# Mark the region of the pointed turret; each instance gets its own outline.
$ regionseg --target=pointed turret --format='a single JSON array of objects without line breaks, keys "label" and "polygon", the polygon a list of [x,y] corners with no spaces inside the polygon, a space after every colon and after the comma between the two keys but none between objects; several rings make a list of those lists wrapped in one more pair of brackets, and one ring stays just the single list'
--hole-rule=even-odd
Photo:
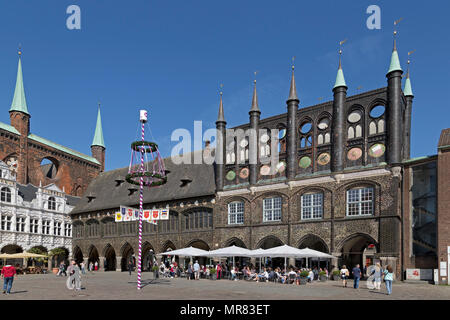
[{"label": "pointed turret", "polygon": [[293,100],[299,100],[297,94],[295,79],[294,70],[294,64],[292,67],[292,75],[291,79],[290,90],[289,94],[288,101]]},{"label": "pointed turret", "polygon": [[[404,71],[401,69],[400,62],[396,46],[396,39],[394,38],[394,44],[392,53],[391,57],[390,66],[387,74],[388,74],[394,71]],[[396,35],[396,33],[394,33],[394,37]]]},{"label": "pointed turret", "polygon": [[410,96],[414,96],[412,90],[410,79],[410,75],[409,68],[408,69],[407,74],[405,82],[404,90],[403,90],[405,97]]},{"label": "pointed turret", "polygon": [[[403,139],[403,160],[406,160],[410,158],[410,136],[411,126],[412,108],[414,96],[412,91],[410,79],[410,59],[408,59],[408,66],[404,89],[403,91],[405,98],[406,102],[406,106],[404,114]],[[408,52],[408,56],[409,56],[416,50]]]},{"label": "pointed turret", "polygon": [[296,174],[297,168],[297,129],[297,114],[299,103],[299,99],[297,95],[294,70],[295,68],[294,64],[295,58],[294,56],[292,59],[292,68],[289,96],[287,102],[287,128],[286,144],[287,162],[287,166],[286,175],[287,179],[294,179]]},{"label": "pointed turret", "polygon": [[100,102],[98,106],[98,111],[96,127],[94,136],[93,141],[91,146],[91,150],[92,156],[98,160],[101,164],[101,171],[104,171],[105,165],[105,150],[106,148],[104,142],[102,126],[101,119],[100,106]]},{"label": "pointed turret", "polygon": [[223,102],[222,97],[223,93],[220,90],[220,98],[218,118],[216,122],[216,131],[217,129],[216,138],[215,166],[216,170],[215,171],[216,174],[215,179],[217,192],[223,190],[225,175],[225,165],[226,143],[226,123],[224,115]]},{"label": "pointed turret", "polygon": [[346,40],[340,42],[339,59],[339,65],[336,80],[333,89],[333,114],[331,127],[332,132],[331,155],[332,153],[330,168],[333,173],[339,173],[344,169],[345,157],[344,149],[345,149],[346,134],[345,127],[346,123],[345,112],[345,107],[347,90],[347,86],[345,81],[341,62],[342,50],[342,44],[346,42]]},{"label": "pointed turret", "polygon": [[91,146],[100,146],[106,148],[104,142],[102,127],[101,118],[100,107],[100,103],[99,105],[97,119],[96,127],[94,136],[93,141]]},{"label": "pointed turret", "polygon": [[258,106],[258,102],[256,86],[256,78],[254,81],[254,87],[252,100],[252,104],[250,112],[254,111],[259,112],[260,112],[260,110]]},{"label": "pointed turret", "polygon": [[[403,156],[403,122],[402,97],[401,82],[403,70],[401,69],[396,46],[396,39],[397,31],[394,31],[394,42],[389,71],[386,76],[388,84],[387,89],[387,118],[388,146],[386,155],[388,164],[394,167],[401,163]],[[397,25],[400,19],[393,24]]]},{"label": "pointed turret", "polygon": [[217,124],[219,122],[224,122],[226,123],[224,115],[223,103],[222,98],[223,93],[221,90],[220,95],[220,99],[219,108],[218,117],[216,123]]},{"label": "pointed turret", "polygon": [[21,59],[20,57],[21,53],[19,50],[19,55],[18,66],[16,83],[14,95],[12,103],[9,111],[16,111],[24,113],[28,115],[29,115],[26,101],[23,81],[22,68]]},{"label": "pointed turret", "polygon": [[[335,84],[333,88],[333,89],[338,87],[343,86],[347,87],[345,80],[343,71],[341,63],[341,55],[339,58],[339,65],[336,78]],[[342,53],[342,51],[339,52]]]}]

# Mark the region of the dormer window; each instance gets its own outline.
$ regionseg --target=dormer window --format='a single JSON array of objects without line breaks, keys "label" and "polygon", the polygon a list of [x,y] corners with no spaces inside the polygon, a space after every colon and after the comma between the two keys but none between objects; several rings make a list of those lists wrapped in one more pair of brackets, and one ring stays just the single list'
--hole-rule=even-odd
[{"label": "dormer window", "polygon": [[116,184],[116,187],[120,186],[125,180],[125,179],[121,177],[117,177],[115,180]]},{"label": "dormer window", "polygon": [[0,199],[2,202],[6,202],[11,203],[11,192],[9,188],[7,187],[2,187],[0,193]]},{"label": "dormer window", "polygon": [[186,176],[185,176],[180,179],[181,181],[181,187],[183,187],[187,185],[191,182],[192,182],[192,179],[190,177]]},{"label": "dormer window", "polygon": [[96,197],[94,194],[90,193],[87,195],[88,203],[89,203],[93,201]]},{"label": "dormer window", "polygon": [[128,195],[130,196],[134,194],[138,189],[134,187],[130,187],[129,189],[128,187],[129,193]]},{"label": "dormer window", "polygon": [[54,197],[49,197],[48,202],[48,209],[51,210],[56,210],[56,201]]}]

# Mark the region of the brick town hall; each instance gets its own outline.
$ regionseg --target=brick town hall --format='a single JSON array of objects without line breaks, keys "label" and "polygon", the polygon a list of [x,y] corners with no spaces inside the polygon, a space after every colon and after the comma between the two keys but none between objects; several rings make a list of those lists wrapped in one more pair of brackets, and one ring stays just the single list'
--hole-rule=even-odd
[{"label": "brick town hall", "polygon": [[[398,279],[403,278],[408,268],[440,269],[440,280],[445,283],[450,244],[450,129],[443,130],[437,148],[437,155],[410,159],[410,135],[414,96],[408,69],[402,91],[402,73],[397,49],[394,45],[386,77],[388,86],[349,97],[340,61],[335,84],[329,84],[334,96],[332,101],[300,108],[293,69],[285,111],[271,118],[261,118],[255,82],[248,122],[235,128],[268,130],[257,138],[270,144],[270,129],[279,129],[279,162],[271,168],[260,160],[271,155],[268,149],[259,149],[257,165],[248,162],[248,136],[239,141],[226,136],[226,118],[221,93],[217,125],[218,134],[227,139],[223,149],[223,164],[174,164],[169,158],[164,160],[169,175],[167,184],[144,191],[144,208],[170,208],[170,220],[159,222],[157,226],[144,222],[143,267],[147,268],[155,253],[192,246],[207,250],[233,245],[254,249],[275,247],[282,244],[317,249],[337,256],[331,264],[353,266],[359,262],[362,266],[376,262],[394,265]],[[102,173],[93,180],[71,214],[73,221],[73,256],[79,261],[98,261],[104,270],[126,270],[127,261],[138,255],[137,222],[114,223],[114,214],[121,205],[138,207],[139,190],[125,181],[128,167]],[[206,147],[204,152],[216,152]]]}]

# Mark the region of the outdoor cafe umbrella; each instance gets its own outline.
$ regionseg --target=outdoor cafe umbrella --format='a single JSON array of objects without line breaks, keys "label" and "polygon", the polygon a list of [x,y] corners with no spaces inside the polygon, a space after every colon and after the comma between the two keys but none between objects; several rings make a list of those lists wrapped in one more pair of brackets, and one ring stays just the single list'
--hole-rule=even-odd
[{"label": "outdoor cafe umbrella", "polygon": [[252,257],[260,257],[259,262],[260,265],[259,270],[261,270],[261,258],[265,256],[260,254],[265,254],[263,253],[267,250],[261,248],[257,248],[259,249],[251,250],[250,255]]},{"label": "outdoor cafe umbrella", "polygon": [[196,248],[191,246],[191,247],[184,248],[165,252],[158,255],[168,255],[172,256],[189,257],[205,256],[209,252],[208,251]]},{"label": "outdoor cafe umbrella", "polygon": [[280,245],[282,246],[275,247],[268,249],[264,250],[264,252],[254,254],[251,256],[258,257],[284,257],[285,261],[284,265],[286,270],[287,263],[286,265],[286,259],[289,257],[302,257],[302,250],[288,245]]},{"label": "outdoor cafe umbrella", "polygon": [[6,259],[11,259],[12,257],[13,259],[12,254],[11,254],[4,253],[0,254],[0,259],[3,259],[3,265],[7,264],[6,263]]},{"label": "outdoor cafe umbrella", "polygon": [[233,245],[233,246],[218,249],[214,250],[208,252],[206,256],[209,257],[231,257],[233,258],[233,268],[235,265],[235,259],[234,259],[236,256],[240,257],[250,257],[251,255],[251,250]]},{"label": "outdoor cafe umbrella", "polygon": [[[316,258],[320,261],[321,258],[329,259],[335,257],[326,253],[308,248],[303,248],[305,249],[300,249],[302,252],[302,256],[299,257],[303,258],[307,258],[305,259],[312,258]],[[307,261],[307,267],[309,264],[307,259]]]},{"label": "outdoor cafe umbrella", "polygon": [[20,253],[10,254],[10,256],[9,258],[19,259],[20,258],[47,258],[48,256],[46,255],[38,254],[27,252],[24,252]]}]

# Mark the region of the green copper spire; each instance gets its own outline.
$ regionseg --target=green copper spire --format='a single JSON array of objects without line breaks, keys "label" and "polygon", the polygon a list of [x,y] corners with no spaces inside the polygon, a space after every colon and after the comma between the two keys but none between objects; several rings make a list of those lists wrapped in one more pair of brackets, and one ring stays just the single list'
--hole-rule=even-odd
[{"label": "green copper spire", "polygon": [[409,66],[410,61],[408,59],[408,69],[403,92],[405,96],[414,96],[412,90],[410,79],[410,75]]},{"label": "green copper spire", "polygon": [[100,108],[100,104],[99,104],[97,120],[95,132],[93,141],[91,146],[101,146],[105,148],[106,148],[104,142],[102,127],[101,118]]},{"label": "green copper spire", "polygon": [[21,61],[20,57],[21,53],[19,50],[19,56],[18,67],[16,85],[13,99],[11,107],[9,111],[18,111],[22,112],[26,114],[30,114],[28,112],[25,95],[23,81],[22,68]]},{"label": "green copper spire", "polygon": [[388,74],[394,71],[403,71],[401,68],[398,54],[396,46],[396,41],[395,36],[398,34],[396,33],[398,32],[394,31],[394,44],[392,53],[391,58],[390,66],[388,72]]},{"label": "green copper spire", "polygon": [[333,89],[343,86],[343,87],[347,87],[345,80],[341,63],[342,49],[342,45],[348,40],[345,40],[340,42],[339,58],[339,65],[335,83]]}]

